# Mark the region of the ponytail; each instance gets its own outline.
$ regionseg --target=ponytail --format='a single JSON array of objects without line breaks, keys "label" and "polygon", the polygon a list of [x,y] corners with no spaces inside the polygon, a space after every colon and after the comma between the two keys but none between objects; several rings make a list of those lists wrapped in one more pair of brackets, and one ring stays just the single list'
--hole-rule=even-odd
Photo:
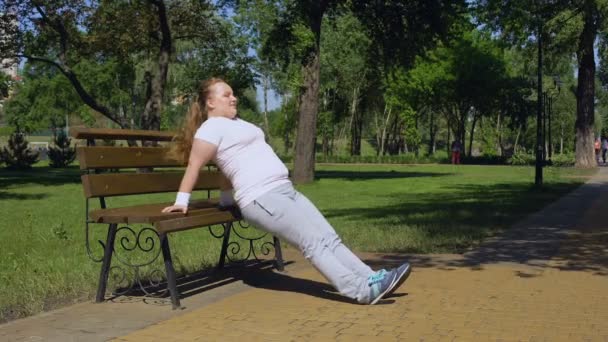
[{"label": "ponytail", "polygon": [[217,83],[225,83],[222,79],[216,78],[210,78],[200,83],[198,95],[194,99],[189,108],[188,112],[180,130],[173,140],[173,142],[168,155],[173,159],[185,164],[188,162],[195,134],[198,129],[207,119],[206,101],[210,93],[210,87]]}]

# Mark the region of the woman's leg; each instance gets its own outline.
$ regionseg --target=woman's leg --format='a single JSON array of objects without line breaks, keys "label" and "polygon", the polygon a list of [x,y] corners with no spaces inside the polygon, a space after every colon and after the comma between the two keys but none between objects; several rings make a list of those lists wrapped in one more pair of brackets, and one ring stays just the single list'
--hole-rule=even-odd
[{"label": "woman's leg", "polygon": [[367,282],[367,278],[360,275],[343,265],[329,246],[335,244],[335,234],[329,234],[318,228],[297,203],[295,190],[290,185],[282,186],[262,196],[252,203],[240,209],[245,219],[256,226],[277,236],[300,249],[304,255],[337,290],[342,294],[363,303],[370,301],[370,288]]},{"label": "woman's leg", "polygon": [[295,196],[296,204],[304,213],[310,221],[310,223],[326,236],[328,241],[328,248],[333,252],[343,265],[359,275],[366,278],[375,273],[369,266],[364,263],[349,249],[344,245],[341,239],[337,234],[334,229],[309,199],[302,194],[294,190],[296,194]]}]

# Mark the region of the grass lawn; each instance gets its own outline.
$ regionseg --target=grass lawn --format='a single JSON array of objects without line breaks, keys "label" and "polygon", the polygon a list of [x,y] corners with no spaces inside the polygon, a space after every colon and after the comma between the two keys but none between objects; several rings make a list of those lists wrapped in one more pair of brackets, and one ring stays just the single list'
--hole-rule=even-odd
[{"label": "grass lawn", "polygon": [[[317,181],[311,184],[299,187],[321,210],[350,247],[357,250],[372,251],[429,253],[462,251],[478,243],[482,239],[497,232],[576,187],[595,171],[566,168],[545,168],[545,189],[536,191],[530,187],[535,174],[533,167],[427,165],[423,166],[397,165],[340,165],[317,167]],[[0,253],[0,321],[26,316],[67,303],[91,298],[95,291],[100,265],[89,260],[84,247],[85,205],[77,167],[59,170],[39,166],[28,172],[0,171],[0,239],[3,243]],[[220,241],[215,239],[203,228],[173,235],[171,241],[177,272],[189,272],[216,264],[219,255]],[[126,197],[108,200],[108,207],[155,200],[173,201],[174,193],[136,198]],[[105,236],[105,227],[96,225],[91,238],[95,255],[99,257],[101,249],[95,241]]]}]

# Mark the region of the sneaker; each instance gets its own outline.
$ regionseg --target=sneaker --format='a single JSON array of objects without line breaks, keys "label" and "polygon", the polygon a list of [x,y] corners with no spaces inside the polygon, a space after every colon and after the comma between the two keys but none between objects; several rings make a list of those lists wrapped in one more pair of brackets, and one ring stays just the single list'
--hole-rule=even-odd
[{"label": "sneaker", "polygon": [[411,272],[411,266],[409,263],[405,263],[395,269],[391,270],[391,273],[395,273],[395,278],[393,283],[388,291],[386,292],[385,297],[390,295],[403,284],[403,283],[409,276]]},{"label": "sneaker", "polygon": [[397,274],[393,271],[387,273],[384,269],[372,275],[368,278],[368,284],[370,287],[370,297],[369,305],[374,305],[390,290],[392,286],[395,282]]}]

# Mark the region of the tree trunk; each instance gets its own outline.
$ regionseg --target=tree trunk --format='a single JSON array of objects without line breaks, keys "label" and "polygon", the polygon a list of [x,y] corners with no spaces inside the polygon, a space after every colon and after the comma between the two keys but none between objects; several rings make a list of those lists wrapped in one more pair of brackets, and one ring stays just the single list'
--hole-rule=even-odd
[{"label": "tree trunk", "polygon": [[166,83],[172,44],[166,9],[164,1],[160,0],[154,1],[150,0],[150,3],[157,7],[161,38],[160,49],[158,57],[158,71],[152,80],[151,87],[151,94],[146,103],[142,117],[141,124],[143,129],[154,130],[160,130],[160,116],[162,108],[162,102]]},{"label": "tree trunk", "polygon": [[447,129],[446,146],[446,151],[448,158],[451,156],[451,148],[450,150],[451,144],[451,129],[452,129],[451,125],[451,121],[448,116],[448,118],[446,118]]},{"label": "tree trunk", "polygon": [[299,184],[307,183],[313,181],[314,177],[315,148],[316,142],[316,128],[318,107],[319,69],[319,55],[315,54],[309,64],[304,67],[304,90],[301,96],[298,125],[295,146],[294,174],[293,179],[294,183]]},{"label": "tree trunk", "polygon": [[469,140],[468,152],[468,156],[471,157],[472,155],[472,150],[474,135],[475,128],[478,118],[478,116],[474,114],[471,129]]},{"label": "tree trunk", "polygon": [[519,138],[521,133],[521,124],[518,128],[518,129],[516,137],[514,144],[514,150],[513,152],[514,154],[517,153],[518,147]]},{"label": "tree trunk", "polygon": [[351,113],[351,144],[350,152],[351,156],[357,155],[361,155],[361,134],[362,120],[357,111],[358,97],[359,97],[358,93],[359,87],[354,87],[353,91],[350,111]]},{"label": "tree trunk", "polygon": [[385,105],[385,112],[387,112],[388,107],[388,111],[387,115],[386,120],[383,127],[382,126],[381,142],[380,151],[380,155],[384,155],[387,141],[387,130],[392,110],[392,108]]},{"label": "tree trunk", "polygon": [[268,78],[269,77],[263,76],[263,90],[264,104],[263,115],[265,128],[266,138],[268,139],[270,138],[270,134],[268,117],[267,112],[268,108],[267,101],[267,95],[269,87],[269,83]]},{"label": "tree trunk", "polygon": [[306,56],[303,65],[303,90],[300,95],[301,102],[299,110],[295,152],[293,181],[297,184],[312,182],[314,178],[315,160],[316,129],[318,110],[318,94],[320,79],[320,49],[321,27],[323,17],[328,5],[328,0],[320,0],[322,1],[312,2],[308,10],[308,26],[314,36],[314,45],[310,50]]},{"label": "tree trunk", "polygon": [[577,117],[575,125],[576,133],[576,146],[575,151],[577,167],[587,168],[596,167],[597,165],[594,154],[594,121],[595,67],[594,54],[593,47],[597,31],[597,25],[596,20],[597,12],[595,1],[591,0],[586,0],[584,6],[584,27],[579,39],[578,55],[579,61],[577,95]]},{"label": "tree trunk", "polygon": [[434,125],[434,111],[432,110],[430,111],[429,136],[429,150],[428,154],[432,156],[435,152],[435,139],[436,131]]},{"label": "tree trunk", "polygon": [[497,138],[497,151],[500,156],[504,156],[504,150],[502,140],[502,136],[501,117],[501,111],[498,111],[497,122],[496,126]]},{"label": "tree trunk", "polygon": [[560,144],[560,155],[563,154],[564,136],[564,126],[563,121],[561,125]]}]

